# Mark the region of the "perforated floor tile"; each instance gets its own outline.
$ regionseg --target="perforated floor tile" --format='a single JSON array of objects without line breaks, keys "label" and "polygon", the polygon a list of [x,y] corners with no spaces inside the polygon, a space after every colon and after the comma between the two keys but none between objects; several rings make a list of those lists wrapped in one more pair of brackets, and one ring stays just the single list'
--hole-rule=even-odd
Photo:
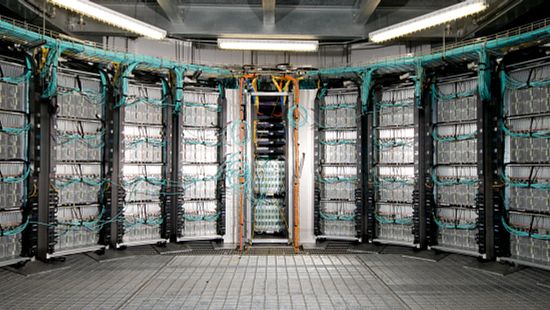
[{"label": "perforated floor tile", "polygon": [[71,268],[25,277],[0,268],[0,309],[301,309],[546,309],[550,308],[550,289],[536,284],[550,282],[550,273],[528,268],[505,276],[498,276],[464,268],[472,259],[453,254],[438,262],[430,262],[405,258],[400,255],[383,254],[348,255],[261,255],[257,256],[219,255],[191,256],[141,255],[126,259],[99,263],[85,255],[69,256],[66,263]]},{"label": "perforated floor tile", "polygon": [[330,256],[179,256],[174,259],[129,301],[126,308],[131,309],[144,309],[153,307],[162,299],[162,306],[177,308],[181,305],[200,308],[250,308],[287,309],[291,308],[312,309],[324,308],[357,309],[366,308],[377,309],[403,309],[404,307],[393,293],[377,280],[373,274],[367,270],[359,259],[353,255]]},{"label": "perforated floor tile", "polygon": [[550,273],[531,269],[526,269],[504,276],[499,276],[465,268],[464,265],[472,262],[473,258],[455,255],[451,255],[437,263],[408,259],[393,255],[364,255],[360,257],[370,269],[408,305],[414,309],[550,309],[550,290],[543,287],[537,287],[537,281],[550,278]]},{"label": "perforated floor tile", "polygon": [[131,297],[138,288],[164,265],[172,259],[172,257],[155,256],[137,256],[133,258],[103,263],[99,263],[85,255],[74,255],[68,257],[66,262],[71,268],[26,277],[4,270],[0,269],[0,309],[66,309],[99,308],[106,309],[118,307]]}]

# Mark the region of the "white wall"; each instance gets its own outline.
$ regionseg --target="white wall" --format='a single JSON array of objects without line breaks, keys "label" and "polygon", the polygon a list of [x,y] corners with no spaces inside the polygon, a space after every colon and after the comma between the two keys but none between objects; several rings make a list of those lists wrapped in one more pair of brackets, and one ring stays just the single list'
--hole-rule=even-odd
[{"label": "white wall", "polygon": [[310,245],[315,243],[314,226],[315,173],[314,168],[315,153],[314,146],[314,113],[315,101],[317,90],[300,90],[300,103],[307,112],[307,121],[299,129],[299,150],[303,160],[303,165],[300,176],[299,193],[299,203],[300,245]]}]

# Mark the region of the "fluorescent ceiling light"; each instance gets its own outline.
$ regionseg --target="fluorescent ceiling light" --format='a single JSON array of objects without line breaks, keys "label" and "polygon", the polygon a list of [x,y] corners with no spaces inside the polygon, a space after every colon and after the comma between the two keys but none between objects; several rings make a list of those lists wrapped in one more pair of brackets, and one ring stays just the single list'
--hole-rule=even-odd
[{"label": "fluorescent ceiling light", "polygon": [[216,41],[218,42],[218,47],[222,49],[243,50],[251,50],[274,51],[285,51],[308,52],[316,51],[318,48],[319,42],[314,40],[286,40],[264,39],[242,39],[220,38]]},{"label": "fluorescent ceiling light", "polygon": [[53,4],[66,9],[92,18],[119,28],[151,38],[160,40],[165,38],[167,33],[165,30],[156,27],[133,18],[110,9],[87,0],[46,0]]},{"label": "fluorescent ceiling light", "polygon": [[488,7],[486,0],[467,0],[455,5],[444,8],[412,19],[369,33],[369,40],[372,42],[381,42],[389,40],[438,25],[446,23],[453,20],[477,13],[484,10]]}]

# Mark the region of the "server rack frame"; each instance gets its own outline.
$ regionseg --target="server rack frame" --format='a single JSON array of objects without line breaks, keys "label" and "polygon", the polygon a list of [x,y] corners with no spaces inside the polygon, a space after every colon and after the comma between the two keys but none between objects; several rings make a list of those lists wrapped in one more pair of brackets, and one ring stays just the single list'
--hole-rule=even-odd
[{"label": "server rack frame", "polygon": [[[185,189],[182,190],[182,194],[179,202],[175,202],[177,205],[174,212],[175,216],[175,230],[173,233],[176,242],[197,241],[211,240],[210,241],[222,240],[225,233],[225,170],[222,165],[226,158],[223,132],[222,124],[226,124],[226,120],[225,105],[226,101],[223,87],[219,87],[217,91],[218,95],[217,104],[221,109],[217,114],[217,123],[214,127],[190,126],[184,125],[182,111],[178,114],[177,129],[174,125],[175,134],[174,135],[174,149],[178,157],[173,172],[178,174],[172,178],[177,182],[181,181],[180,168],[184,163],[180,155],[183,145],[181,140],[182,132],[186,129],[194,129],[201,128],[218,130],[217,162],[218,170],[223,169],[219,175],[219,177],[216,181],[216,188],[215,201],[217,205],[215,210],[220,214],[216,220],[216,235],[206,236],[185,236],[182,232],[185,226],[183,205],[185,201]],[[213,94],[215,89],[202,87],[191,87],[191,91],[211,90]],[[187,88],[182,88],[184,98],[186,92]]]},{"label": "server rack frame", "polygon": [[[356,141],[355,145],[356,155],[356,173],[357,179],[354,194],[355,214],[355,231],[356,233],[354,237],[326,235],[321,232],[321,213],[320,209],[321,201],[321,188],[319,180],[315,180],[314,197],[314,235],[317,240],[337,240],[362,242],[364,240],[368,240],[364,234],[364,227],[367,222],[363,217],[368,214],[364,207],[364,190],[363,190],[366,171],[369,169],[363,169],[363,154],[365,154],[362,135],[364,131],[368,131],[363,124],[363,117],[360,93],[360,88],[337,88],[336,91],[356,91],[357,95],[355,111],[356,113]],[[321,111],[321,101],[325,99],[317,96],[314,105],[314,156],[314,173],[319,175],[322,168],[321,160],[322,156],[322,150],[320,140],[321,132],[319,127],[325,123]],[[336,90],[333,88],[326,88],[327,96],[331,90]],[[333,164],[334,167],[338,166],[338,164]],[[348,167],[353,165],[344,165]]]},{"label": "server rack frame", "polygon": [[419,248],[426,249],[428,244],[428,232],[431,223],[425,219],[430,218],[431,206],[431,201],[426,189],[426,180],[428,179],[427,166],[427,161],[432,153],[432,149],[426,145],[429,140],[429,125],[431,122],[431,105],[428,100],[429,96],[427,96],[428,90],[425,88],[420,88],[421,93],[414,95],[420,98],[419,105],[415,104],[414,111],[414,125],[415,129],[414,138],[414,157],[415,161],[414,166],[415,184],[415,188],[413,192],[413,224],[414,244]]},{"label": "server rack frame", "polygon": [[[108,163],[111,174],[112,185],[111,196],[111,209],[110,218],[107,219],[111,224],[109,228],[110,232],[104,233],[110,235],[109,242],[110,246],[117,249],[123,249],[129,246],[134,246],[154,244],[161,245],[171,241],[164,231],[168,228],[165,225],[167,215],[162,212],[171,212],[171,209],[165,205],[166,201],[161,194],[159,200],[161,215],[164,219],[162,224],[159,227],[159,237],[155,239],[126,242],[122,239],[125,233],[125,229],[119,218],[124,219],[124,209],[126,192],[121,185],[122,167],[124,156],[124,150],[121,144],[123,140],[123,128],[125,124],[125,106],[117,107],[114,104],[109,106],[112,114],[112,120],[108,119],[112,126],[112,136],[110,148],[110,153],[112,160]],[[129,70],[133,65],[126,64],[118,68],[119,72],[118,80],[113,82],[118,83],[119,91],[123,83],[138,82],[128,76],[133,70]],[[162,153],[162,175],[165,180],[169,177],[165,174],[172,168],[165,162],[168,158],[168,154],[171,150],[167,149],[171,139],[167,135],[166,129],[163,128],[164,135],[163,140],[167,143]],[[163,119],[162,124],[172,123],[165,118],[169,118],[169,108],[163,107],[162,114]],[[121,97],[128,98],[127,94],[118,93],[114,98],[114,103],[120,101]],[[171,95],[162,93],[170,100]],[[159,81],[164,78],[159,76]]]},{"label": "server rack frame", "polygon": [[[254,239],[253,223],[254,219],[254,187],[253,180],[248,181],[248,189],[244,191],[250,195],[245,200],[245,223],[245,241],[251,244],[291,244],[293,235],[293,215],[290,211],[293,204],[293,195],[291,183],[293,179],[294,168],[290,164],[293,160],[293,152],[289,152],[289,146],[292,145],[293,137],[286,116],[288,111],[286,108],[283,112],[283,120],[285,128],[287,128],[285,152],[285,188],[286,194],[284,198],[285,203],[284,207],[287,225],[286,238],[268,238]],[[256,119],[253,104],[252,97],[278,97],[285,96],[287,99],[287,108],[293,101],[293,95],[289,92],[279,92],[260,91],[256,92],[245,92],[243,98],[245,106],[245,119],[248,124],[253,124]],[[250,167],[251,175],[254,175],[254,164],[255,160],[253,154],[254,147],[252,139],[246,142],[247,165]],[[249,130],[252,130],[252,125],[250,125]],[[249,132],[250,138],[252,136]]]},{"label": "server rack frame", "polygon": [[[36,205],[32,205],[37,207],[37,223],[52,223],[56,220],[55,211],[57,207],[58,197],[57,193],[50,187],[50,180],[53,180],[55,176],[52,157],[54,151],[51,139],[54,123],[52,117],[57,108],[56,97],[42,98],[42,90],[46,89],[46,84],[49,80],[37,78],[39,84],[38,91],[35,95],[38,100],[36,104],[31,104],[31,113],[34,118],[33,128],[34,140],[34,165],[35,169],[32,175],[35,183],[38,189],[38,197]],[[55,230],[49,225],[42,225],[37,225],[37,244],[36,257],[41,260],[48,261],[51,257],[50,255],[54,252],[55,238]],[[55,52],[50,49],[49,53]],[[52,66],[57,67],[57,63]],[[56,74],[54,69],[52,74]]]},{"label": "server rack frame", "polygon": [[[372,224],[367,224],[367,234],[372,242],[376,244],[383,244],[410,247],[419,249],[422,246],[426,246],[425,242],[426,238],[425,229],[421,233],[420,225],[426,227],[423,221],[425,210],[425,203],[422,204],[422,210],[420,210],[421,206],[420,195],[420,186],[418,176],[422,175],[425,169],[421,170],[422,166],[418,162],[420,158],[420,149],[425,145],[421,145],[420,132],[422,129],[418,122],[421,118],[425,119],[425,114],[417,111],[424,107],[418,107],[416,101],[413,101],[413,123],[401,127],[414,129],[413,143],[415,162],[404,166],[412,166],[414,170],[414,181],[411,206],[413,214],[413,218],[411,228],[411,234],[414,236],[412,242],[380,238],[376,231],[379,224],[375,218],[376,208],[376,190],[372,172],[375,167],[380,164],[377,160],[379,156],[375,156],[376,148],[374,145],[375,136],[377,120],[374,103],[371,111],[368,115],[368,128],[370,129],[367,147],[369,156],[367,158],[367,171],[370,171],[367,184],[367,218]],[[417,95],[412,79],[402,81],[386,83],[382,81],[379,84],[379,89],[370,94],[373,98],[381,97],[384,90],[395,90],[401,87],[412,88],[414,93],[413,100],[420,96],[420,100],[424,100],[423,93]],[[388,128],[398,129],[401,126],[389,126]]]},{"label": "server rack frame", "polygon": [[[82,247],[77,247],[59,251],[54,249],[47,254],[47,259],[73,254],[81,253],[91,251],[102,251],[107,247],[103,242],[103,237],[102,228],[96,232],[98,236],[98,244]],[[73,74],[78,81],[82,77],[95,78],[99,81],[99,77],[100,71],[96,74],[62,67],[58,67],[55,74]],[[66,164],[68,165],[73,164],[79,165],[79,163],[75,163],[69,162],[65,163],[57,161],[55,154],[54,143],[50,142],[52,151],[52,155],[50,155],[51,166],[53,170],[52,175],[55,177],[50,180],[54,180],[57,172],[56,167],[57,163]],[[57,104],[59,94],[56,91],[56,95],[52,99],[55,103],[55,110],[52,111],[51,120],[53,128],[56,128],[57,114],[59,107],[58,102]],[[102,98],[104,107],[103,108],[102,118],[99,121],[105,129],[106,119],[106,98]],[[100,157],[101,163],[99,164],[100,168],[100,176],[104,179],[106,175],[105,164],[103,161],[103,151]],[[99,208],[105,202],[98,199],[97,203]],[[104,144],[103,150],[107,147],[106,141],[104,136],[103,140]],[[61,207],[56,205],[56,212]],[[108,206],[104,205],[102,206],[107,210]],[[52,222],[45,222],[41,221],[41,223],[46,223],[50,224]],[[52,191],[58,196],[59,196],[59,193],[55,193],[55,190]],[[57,243],[57,235],[54,242]],[[99,191],[103,191],[103,184],[102,187]],[[100,89],[104,86],[100,84]],[[56,226],[57,224],[57,220],[55,220]],[[59,202],[59,197],[58,197],[57,202]],[[51,133],[49,136],[53,136]],[[103,219],[97,219],[101,221]]]},{"label": "server rack frame", "polygon": [[[494,227],[495,241],[495,255],[497,261],[511,264],[550,270],[550,265],[518,258],[511,257],[512,234],[506,230],[501,223],[501,217],[509,221],[509,213],[514,209],[505,209],[506,190],[502,195],[502,197],[496,194],[494,199],[500,204],[500,209],[495,211],[495,223]],[[522,56],[517,62],[517,56],[513,54],[509,56],[511,60],[508,64],[508,57],[504,58],[499,69],[508,74],[507,70],[508,66],[513,68],[509,72],[528,70],[532,70],[543,67],[548,67],[550,64],[548,55],[541,56],[537,54],[538,58],[534,58],[530,55],[529,59],[525,60]],[[502,167],[503,173],[505,173],[505,168],[509,165],[513,167],[550,167],[550,162],[506,162],[505,157],[506,153],[512,151],[511,147],[507,147],[506,141],[513,137],[505,138],[503,130],[500,130],[501,135],[499,136],[502,140],[499,146],[502,151],[498,167]],[[534,117],[540,116],[545,117],[550,117],[550,110],[539,114],[513,115],[510,118],[514,119],[531,118],[531,123]],[[503,91],[502,96],[498,97],[501,109],[511,109],[506,104],[506,98],[507,94]],[[533,211],[522,211],[532,216],[531,223],[537,215],[546,217],[550,217],[548,213]],[[499,114],[498,118],[505,126],[504,121],[511,116],[507,115]],[[499,83],[495,83],[502,89],[508,86],[502,84],[503,80],[499,78]],[[529,86],[530,82],[526,82],[527,89],[535,87]],[[528,81],[532,78],[529,72]],[[504,188],[506,188],[506,182],[504,182]],[[522,212],[520,209],[515,212]]]},{"label": "server rack frame", "polygon": [[31,259],[35,252],[37,247],[36,231],[38,228],[36,223],[35,225],[38,209],[36,197],[29,197],[29,189],[33,187],[34,181],[32,175],[35,170],[33,166],[33,154],[34,146],[32,145],[33,127],[34,118],[31,111],[31,104],[35,99],[33,76],[33,72],[35,65],[34,60],[27,51],[17,51],[26,59],[14,59],[4,55],[0,55],[0,62],[8,62],[23,66],[23,62],[28,61],[32,67],[23,69],[31,71],[29,78],[21,83],[24,83],[25,99],[23,111],[22,111],[24,122],[30,125],[30,129],[26,133],[25,145],[26,149],[22,152],[25,157],[24,161],[31,171],[30,175],[24,181],[24,195],[26,199],[22,201],[21,207],[22,221],[28,221],[27,225],[20,234],[21,250],[18,257],[0,259],[0,267],[16,264],[23,264]]},{"label": "server rack frame", "polygon": [[[433,193],[435,185],[428,177],[426,179],[431,188],[427,193],[427,197],[426,202],[432,204],[430,211],[426,215],[426,222],[428,226],[427,234],[428,242],[428,248],[439,251],[459,254],[477,257],[484,260],[488,259],[486,252],[486,243],[490,242],[491,237],[486,234],[486,226],[492,225],[492,221],[488,223],[486,206],[488,202],[486,193],[487,189],[484,184],[490,183],[489,196],[493,191],[493,177],[487,177],[488,174],[493,174],[493,169],[487,166],[487,158],[486,153],[489,153],[489,160],[493,160],[498,159],[498,152],[495,148],[497,145],[491,132],[494,132],[494,125],[489,122],[494,120],[494,114],[487,114],[494,111],[494,107],[490,106],[489,102],[483,102],[478,92],[480,80],[476,74],[476,119],[469,122],[467,121],[449,122],[452,124],[462,124],[475,123],[477,130],[476,138],[477,142],[476,157],[476,163],[474,164],[479,182],[477,187],[476,202],[476,209],[478,213],[477,225],[478,224],[477,233],[478,251],[474,251],[446,246],[437,244],[437,238],[438,228],[433,217],[434,212],[437,206]],[[428,158],[433,164],[433,158],[437,155],[434,150],[434,140],[431,135],[427,131],[426,148],[431,149],[431,157]],[[450,83],[457,83],[461,79],[463,80],[470,73],[462,73],[449,76],[445,76],[444,81]],[[486,144],[491,145],[493,153],[482,151]],[[435,131],[436,124],[431,119],[430,123]],[[427,103],[430,107],[433,103]]]}]

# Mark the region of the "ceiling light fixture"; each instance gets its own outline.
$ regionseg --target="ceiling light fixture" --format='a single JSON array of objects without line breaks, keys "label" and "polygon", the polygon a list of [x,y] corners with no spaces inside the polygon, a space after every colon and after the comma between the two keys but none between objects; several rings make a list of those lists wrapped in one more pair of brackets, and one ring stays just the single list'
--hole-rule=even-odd
[{"label": "ceiling light fixture", "polygon": [[477,13],[486,9],[488,5],[486,0],[467,0],[460,3],[420,16],[391,26],[374,31],[369,34],[369,40],[376,43],[386,41],[438,25],[470,15]]},{"label": "ceiling light fixture", "polygon": [[84,15],[94,19],[119,28],[154,39],[161,40],[166,37],[167,32],[164,30],[115,11],[87,0],[47,0],[48,2],[76,13]]},{"label": "ceiling light fixture", "polygon": [[242,39],[222,38],[217,39],[218,47],[222,49],[241,50],[249,50],[272,51],[284,51],[307,52],[313,52],[318,50],[319,42],[315,40],[286,40],[264,39]]}]

